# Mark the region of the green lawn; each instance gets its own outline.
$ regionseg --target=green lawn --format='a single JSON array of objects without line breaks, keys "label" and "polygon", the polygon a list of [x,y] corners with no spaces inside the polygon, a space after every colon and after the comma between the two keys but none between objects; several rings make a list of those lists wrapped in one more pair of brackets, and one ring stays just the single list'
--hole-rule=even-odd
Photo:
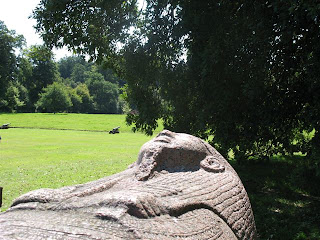
[{"label": "green lawn", "polygon": [[[12,127],[31,127],[29,128],[17,128],[1,129],[0,132],[2,139],[0,143],[0,184],[3,188],[3,205],[0,211],[3,211],[9,207],[13,199],[24,193],[34,189],[43,188],[56,188],[68,185],[88,182],[109,175],[122,171],[130,164],[136,160],[139,149],[143,144],[152,138],[139,133],[132,133],[129,127],[124,124],[125,115],[99,115],[75,114],[0,114],[0,124],[10,122]],[[121,133],[113,135],[106,132],[35,129],[34,128],[70,129],[85,130],[109,130],[116,126],[120,126]]]},{"label": "green lawn", "polygon": [[125,115],[109,114],[71,114],[61,113],[57,114],[47,113],[22,113],[12,114],[0,113],[0,125],[7,123],[11,123],[11,127],[41,128],[58,129],[90,130],[95,131],[108,131],[115,127],[121,126],[119,127],[121,132],[131,133],[131,126],[127,126],[125,122]]}]

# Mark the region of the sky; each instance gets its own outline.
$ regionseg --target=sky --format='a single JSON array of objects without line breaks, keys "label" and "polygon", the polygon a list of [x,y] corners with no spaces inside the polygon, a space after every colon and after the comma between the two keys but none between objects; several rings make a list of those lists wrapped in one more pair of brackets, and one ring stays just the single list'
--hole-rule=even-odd
[{"label": "sky", "polygon": [[[31,19],[27,18],[31,15],[33,9],[40,3],[40,0],[0,0],[0,20],[3,21],[9,30],[15,30],[17,34],[21,34],[25,37],[28,48],[29,46],[37,44],[43,44],[42,40],[33,27],[36,23],[35,19]],[[55,55],[55,59],[58,60],[63,57],[73,55],[65,49],[52,49]]]}]

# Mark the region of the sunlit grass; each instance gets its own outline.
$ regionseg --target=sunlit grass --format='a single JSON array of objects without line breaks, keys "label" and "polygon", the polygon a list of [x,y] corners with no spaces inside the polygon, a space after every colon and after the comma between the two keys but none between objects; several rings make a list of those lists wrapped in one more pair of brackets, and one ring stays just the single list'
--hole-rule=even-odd
[{"label": "sunlit grass", "polygon": [[100,130],[109,129],[120,125],[121,134],[110,134],[103,132],[34,129],[12,128],[0,130],[0,135],[2,139],[0,143],[0,184],[3,188],[3,205],[1,209],[3,211],[9,207],[13,199],[28,191],[40,188],[56,188],[68,185],[83,183],[122,171],[130,164],[136,160],[139,149],[143,144],[152,138],[139,133],[133,133],[120,121],[124,122],[125,116],[121,115],[113,115],[57,114],[0,114],[0,123],[10,122],[14,126],[35,127],[59,129],[60,128],[90,130]]},{"label": "sunlit grass", "polygon": [[[0,125],[7,123],[11,123],[11,127],[43,128],[56,129],[68,129],[81,130],[104,131],[109,131],[115,127],[120,126],[120,131],[129,133],[132,132],[132,126],[128,126],[125,121],[126,115],[112,114],[87,114],[59,113],[55,114],[51,113],[16,113],[14,114],[0,113]],[[156,129],[156,133],[160,131],[162,126],[160,122],[158,129]]]}]

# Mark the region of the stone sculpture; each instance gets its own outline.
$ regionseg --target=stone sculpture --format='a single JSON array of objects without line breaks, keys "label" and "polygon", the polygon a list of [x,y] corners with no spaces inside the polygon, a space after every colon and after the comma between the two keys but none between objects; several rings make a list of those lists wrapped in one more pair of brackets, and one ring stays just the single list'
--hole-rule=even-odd
[{"label": "stone sculpture", "polygon": [[42,189],[30,192],[16,199],[9,210],[0,215],[0,239],[151,239],[256,239],[256,231],[252,209],[246,192],[237,174],[222,156],[211,146],[200,139],[190,135],[171,132],[165,129],[155,138],[142,146],[137,161],[126,170],[118,174],[84,184],[65,187],[58,189]]}]

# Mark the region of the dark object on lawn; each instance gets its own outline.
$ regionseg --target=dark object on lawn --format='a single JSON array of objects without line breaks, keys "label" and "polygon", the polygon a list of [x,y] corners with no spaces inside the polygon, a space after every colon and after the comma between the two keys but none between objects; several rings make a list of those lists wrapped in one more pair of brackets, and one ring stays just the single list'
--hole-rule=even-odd
[{"label": "dark object on lawn", "polygon": [[176,133],[164,130],[155,138],[143,145],[139,153],[137,161],[122,172],[88,183],[55,189],[41,189],[30,192],[16,199],[9,210],[0,214],[0,239],[132,239],[171,239],[190,240],[194,239],[233,240],[252,240],[256,238],[256,229],[250,202],[244,187],[236,172],[223,157],[214,148],[204,141],[188,134]]},{"label": "dark object on lawn", "polygon": [[8,129],[10,124],[11,123],[8,123],[4,124],[1,126],[0,125],[0,129]]},{"label": "dark object on lawn", "polygon": [[2,189],[4,188],[0,187],[0,208],[2,205]]},{"label": "dark object on lawn", "polygon": [[114,134],[119,133],[119,130],[120,126],[113,128],[110,132],[109,130],[109,134]]}]

